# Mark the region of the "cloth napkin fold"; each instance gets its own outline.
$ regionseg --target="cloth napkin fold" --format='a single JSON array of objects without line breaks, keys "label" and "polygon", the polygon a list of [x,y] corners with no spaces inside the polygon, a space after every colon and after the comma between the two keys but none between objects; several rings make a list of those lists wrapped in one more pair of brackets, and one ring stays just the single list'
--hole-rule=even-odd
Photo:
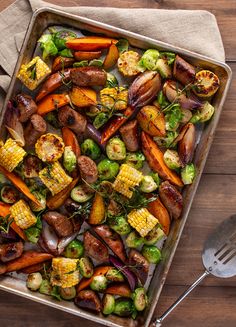
[{"label": "cloth napkin fold", "polygon": [[[199,10],[176,10],[146,9],[142,8],[138,9],[99,7],[63,7],[51,4],[42,0],[18,0],[0,13],[0,65],[6,73],[5,75],[0,75],[0,86],[6,93],[14,69],[25,33],[33,11],[44,6],[56,8],[71,13],[86,17],[118,27],[175,45],[207,56],[221,61],[225,60],[224,48],[215,16],[207,11]],[[0,108],[3,101],[3,95],[0,99]]]}]

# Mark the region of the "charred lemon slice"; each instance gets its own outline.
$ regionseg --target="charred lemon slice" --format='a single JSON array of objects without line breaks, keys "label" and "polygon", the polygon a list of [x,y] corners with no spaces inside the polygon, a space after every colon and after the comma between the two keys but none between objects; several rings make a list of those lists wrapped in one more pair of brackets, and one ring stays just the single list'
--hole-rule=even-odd
[{"label": "charred lemon slice", "polygon": [[138,53],[134,51],[125,51],[125,52],[121,54],[118,60],[118,68],[121,73],[125,76],[127,76],[129,77],[137,75],[140,71],[139,63],[140,57],[139,53]]},{"label": "charred lemon slice", "polygon": [[208,70],[200,70],[195,76],[195,88],[193,89],[195,93],[196,94],[200,97],[209,97],[215,94],[217,91],[219,87],[220,83],[218,76],[212,72]]},{"label": "charred lemon slice", "polygon": [[37,140],[37,141],[35,145],[35,151],[37,155],[42,161],[51,163],[57,161],[63,154],[65,145],[64,144],[62,138],[54,134],[48,133],[43,135]]}]

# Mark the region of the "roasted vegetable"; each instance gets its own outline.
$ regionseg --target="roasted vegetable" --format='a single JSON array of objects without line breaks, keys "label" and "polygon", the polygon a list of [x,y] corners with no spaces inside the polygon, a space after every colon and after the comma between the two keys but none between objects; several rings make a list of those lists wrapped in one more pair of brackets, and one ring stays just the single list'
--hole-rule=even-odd
[{"label": "roasted vegetable", "polygon": [[125,145],[123,141],[117,137],[116,137],[109,140],[106,147],[106,153],[109,159],[117,161],[124,160],[126,156],[126,149]]},{"label": "roasted vegetable", "polygon": [[48,133],[46,134],[45,134],[40,137],[35,145],[35,150],[37,155],[42,161],[47,162],[54,162],[58,160],[62,155],[64,151],[64,143],[62,139],[58,136],[54,134]]},{"label": "roasted vegetable", "polygon": [[30,227],[35,224],[37,220],[36,216],[32,213],[28,205],[23,199],[20,200],[10,207],[10,211],[11,215],[18,226],[23,229],[26,229]]},{"label": "roasted vegetable", "polygon": [[132,315],[135,309],[134,306],[133,301],[129,299],[123,298],[118,298],[115,302],[115,308],[113,312],[113,314],[117,315],[121,317],[128,317]]},{"label": "roasted vegetable", "polygon": [[75,187],[71,190],[71,198],[75,201],[81,203],[83,203],[89,200],[93,197],[93,193],[88,188],[85,184],[82,184]]},{"label": "roasted vegetable", "polygon": [[131,298],[132,293],[130,287],[126,284],[128,283],[115,283],[111,285],[106,289],[106,293],[108,294],[112,294],[117,296],[128,297],[126,298]]},{"label": "roasted vegetable", "polygon": [[18,165],[23,159],[26,154],[25,150],[17,144],[17,142],[10,138],[8,138],[4,145],[2,141],[0,141],[0,160],[1,166],[3,166],[7,171],[12,172]]},{"label": "roasted vegetable", "polygon": [[114,178],[118,173],[119,171],[119,164],[116,162],[112,161],[108,159],[102,159],[104,160],[100,161],[97,167],[98,169],[99,178],[102,180],[110,180]]},{"label": "roasted vegetable", "polygon": [[70,40],[74,39],[78,36],[75,33],[69,30],[61,30],[53,34],[53,41],[58,50],[62,50],[66,48],[66,42]]},{"label": "roasted vegetable", "polygon": [[174,103],[165,109],[166,112],[165,117],[166,125],[166,129],[169,131],[175,131],[179,126],[180,122],[182,122],[183,116],[182,110],[179,104],[178,103]]},{"label": "roasted vegetable", "polygon": [[103,297],[102,302],[102,312],[104,315],[108,315],[112,313],[113,313],[113,312],[115,308],[115,299],[113,295],[109,294],[105,294]]},{"label": "roasted vegetable", "polygon": [[141,182],[139,187],[140,191],[141,191],[145,193],[150,193],[154,191],[158,188],[158,186],[155,182],[152,176],[148,175],[150,176],[146,175],[148,176],[144,176]]},{"label": "roasted vegetable", "polygon": [[159,240],[165,237],[165,234],[163,230],[157,225],[143,238],[143,240],[144,244],[148,245],[152,245],[156,244]]},{"label": "roasted vegetable", "polygon": [[156,70],[160,73],[161,77],[167,79],[167,78],[171,78],[172,74],[172,72],[171,68],[168,63],[168,60],[163,58],[159,58],[156,63],[155,65],[155,69],[153,70]]},{"label": "roasted vegetable", "polygon": [[117,42],[117,40],[109,38],[96,36],[85,36],[87,37],[82,37],[66,41],[66,47],[74,50],[89,51],[94,51],[107,48],[112,44]]},{"label": "roasted vegetable", "polygon": [[42,55],[43,59],[44,60],[48,59],[49,56],[56,56],[58,52],[58,50],[56,46],[53,41],[53,35],[51,34],[43,34],[38,41],[39,44],[42,51]]},{"label": "roasted vegetable", "polygon": [[101,112],[97,114],[93,122],[93,126],[97,129],[101,128],[109,119],[109,118],[108,114],[104,112]]},{"label": "roasted vegetable", "polygon": [[210,97],[214,95],[217,91],[220,85],[220,82],[218,76],[212,72],[208,70],[202,70],[195,74],[195,81],[193,91],[200,97]]},{"label": "roasted vegetable", "polygon": [[194,165],[194,164],[190,163],[192,164],[187,164],[183,169],[182,167],[181,174],[181,178],[184,184],[187,185],[192,184],[196,174],[196,169]]},{"label": "roasted vegetable", "polygon": [[[107,271],[113,267],[110,266],[99,266],[101,267],[96,267],[94,270],[94,272],[90,278],[83,278],[79,283],[77,288],[77,292],[78,292],[89,287],[90,284],[95,276],[104,276],[107,272]],[[80,261],[82,259],[81,257]],[[86,277],[85,275],[84,277]]]},{"label": "roasted vegetable", "polygon": [[193,115],[190,121],[190,122],[194,124],[194,123],[198,123],[198,122],[202,123],[207,121],[211,119],[215,111],[215,109],[207,100],[200,109],[195,113]]},{"label": "roasted vegetable", "polygon": [[38,228],[33,226],[34,227],[31,227],[25,230],[25,233],[28,241],[34,244],[37,244],[38,241],[41,233],[41,229]]},{"label": "roasted vegetable", "polygon": [[63,159],[63,165],[66,170],[70,173],[76,168],[76,162],[77,164],[76,156],[71,147],[72,146],[65,146],[64,150]]},{"label": "roasted vegetable", "polygon": [[81,150],[84,155],[88,156],[92,159],[94,160],[98,159],[101,155],[101,151],[100,148],[94,140],[90,139],[85,139],[83,143],[81,145]]},{"label": "roasted vegetable", "polygon": [[70,93],[70,97],[71,101],[75,106],[80,107],[85,107],[97,104],[96,93],[93,89],[85,87],[75,86],[73,86],[72,90]]},{"label": "roasted vegetable", "polygon": [[133,297],[134,305],[137,311],[143,311],[147,305],[148,299],[144,288],[141,287],[136,289],[135,290],[132,297]]},{"label": "roasted vegetable", "polygon": [[80,148],[76,135],[68,128],[67,127],[63,127],[62,130],[62,136],[65,146],[71,146],[71,147],[73,151],[76,156],[77,159],[80,154]]},{"label": "roasted vegetable", "polygon": [[144,69],[153,70],[155,70],[156,64],[160,54],[159,55],[159,51],[155,49],[149,49],[145,51],[140,60],[140,65],[144,67]]},{"label": "roasted vegetable", "polygon": [[106,274],[106,277],[108,281],[113,282],[124,282],[124,277],[122,273],[117,269],[113,268],[111,268],[111,270],[110,268]]},{"label": "roasted vegetable", "polygon": [[143,163],[145,160],[145,159],[144,155],[140,152],[135,152],[137,153],[127,153],[127,155],[125,161],[128,164],[135,168],[135,169],[139,169],[143,167]]},{"label": "roasted vegetable", "polygon": [[103,64],[104,69],[107,70],[111,69],[116,63],[119,57],[119,53],[118,49],[115,44],[112,44],[109,48],[109,49],[105,58]]},{"label": "roasted vegetable", "polygon": [[106,216],[105,203],[103,198],[99,193],[95,193],[95,194],[90,212],[89,216],[88,221],[89,224],[94,225],[102,224],[104,221]]},{"label": "roasted vegetable", "polygon": [[41,274],[38,272],[30,274],[27,277],[26,284],[27,288],[28,288],[33,291],[37,291],[40,287],[42,283],[43,279]]},{"label": "roasted vegetable", "polygon": [[59,257],[55,258],[53,258],[52,263],[52,269],[50,283],[51,281],[52,286],[60,286],[64,288],[66,287],[70,287],[75,285],[78,284],[79,280],[79,276],[78,265],[79,260],[78,259],[74,259]]},{"label": "roasted vegetable", "polygon": [[140,237],[136,231],[131,231],[133,232],[130,232],[126,239],[126,245],[130,248],[137,248],[142,245],[144,241],[142,237]]},{"label": "roasted vegetable", "polygon": [[174,170],[179,168],[183,165],[182,164],[177,151],[168,149],[168,150],[165,151],[163,158],[165,163],[170,169],[174,169]]},{"label": "roasted vegetable", "polygon": [[156,106],[152,106],[148,105],[149,106],[144,106],[139,112],[137,116],[137,117],[139,124],[144,131],[150,135],[164,137],[166,133],[165,128],[165,118],[163,113]]},{"label": "roasted vegetable", "polygon": [[90,287],[92,290],[100,292],[103,291],[107,288],[108,282],[107,278],[105,276],[101,275],[102,276],[95,276],[90,284]]},{"label": "roasted vegetable", "polygon": [[7,109],[4,116],[4,124],[12,138],[21,146],[23,146],[25,145],[25,141],[24,136],[23,126],[19,119],[19,114],[18,109],[13,106],[13,102],[11,101],[9,101],[7,105]]},{"label": "roasted vegetable", "polygon": [[76,51],[74,54],[74,56],[77,61],[90,60],[97,59],[101,57],[102,53],[101,51]]},{"label": "roasted vegetable", "polygon": [[161,253],[159,249],[156,246],[152,245],[144,245],[142,249],[142,254],[150,263],[157,264],[161,259]]},{"label": "roasted vegetable", "polygon": [[114,88],[118,86],[119,84],[117,79],[116,76],[110,73],[107,73],[107,79],[105,87],[108,88]]},{"label": "roasted vegetable", "polygon": [[135,229],[136,229],[139,234],[143,237],[147,235],[154,227],[158,222],[158,221],[146,208],[142,208],[137,210],[136,209],[132,210],[127,216],[128,221],[131,226]]},{"label": "roasted vegetable", "polygon": [[128,234],[131,230],[130,226],[125,217],[123,216],[113,216],[108,219],[108,221],[109,227],[119,234],[120,235],[124,235]]},{"label": "roasted vegetable", "polygon": [[63,288],[61,286],[59,289],[59,293],[62,299],[66,300],[70,300],[74,298],[75,298],[76,294],[76,290],[74,286],[70,287]]},{"label": "roasted vegetable", "polygon": [[82,242],[78,240],[74,240],[68,244],[65,249],[64,253],[65,257],[75,259],[77,259],[83,256],[84,251],[84,247]]},{"label": "roasted vegetable", "polygon": [[181,130],[177,140],[179,140],[178,145],[178,151],[180,159],[183,165],[185,165],[191,162],[193,157],[194,152],[196,135],[196,131],[195,126],[191,123],[186,124]]},{"label": "roasted vegetable", "polygon": [[87,278],[91,278],[93,276],[94,272],[93,264],[90,258],[88,257],[83,257],[81,258],[80,259],[80,272],[83,277]]},{"label": "roasted vegetable", "polygon": [[66,93],[63,93],[59,94],[50,94],[44,97],[38,104],[38,108],[37,113],[40,115],[44,115],[50,112],[66,105],[70,103],[70,99],[68,94]]},{"label": "roasted vegetable", "polygon": [[102,106],[106,109],[120,111],[122,111],[126,109],[128,104],[128,91],[126,88],[122,87],[106,87],[100,91],[100,99]]},{"label": "roasted vegetable", "polygon": [[33,178],[38,177],[39,172],[42,168],[42,164],[40,160],[40,159],[33,155],[28,155],[24,158],[22,168],[22,173],[25,178]]},{"label": "roasted vegetable", "polygon": [[45,279],[43,279],[39,289],[39,291],[41,294],[50,295],[52,291],[52,285],[51,285],[49,280]]},{"label": "roasted vegetable", "polygon": [[[63,70],[65,68],[71,67],[73,64],[75,60],[74,59],[74,58],[59,56],[57,56],[54,60],[52,66],[52,72],[56,72],[60,70]],[[64,73],[63,71],[62,75]]]},{"label": "roasted vegetable", "polygon": [[17,190],[14,187],[6,185],[1,188],[1,198],[3,202],[11,204],[15,203],[19,198],[19,194]]},{"label": "roasted vegetable", "polygon": [[127,76],[129,77],[137,75],[140,71],[139,63],[140,57],[139,53],[138,53],[134,51],[124,51],[120,56],[117,63],[119,71],[125,76]]}]

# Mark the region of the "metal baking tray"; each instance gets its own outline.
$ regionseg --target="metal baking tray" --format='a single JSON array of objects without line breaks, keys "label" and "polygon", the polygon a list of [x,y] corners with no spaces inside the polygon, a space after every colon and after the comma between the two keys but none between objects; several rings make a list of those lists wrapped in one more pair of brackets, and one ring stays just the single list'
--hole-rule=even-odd
[{"label": "metal baking tray", "polygon": [[[163,252],[163,260],[156,268],[150,283],[148,293],[150,301],[148,306],[142,315],[136,320],[125,318],[121,318],[113,316],[105,317],[101,314],[97,315],[78,308],[71,302],[64,301],[58,302],[46,296],[36,293],[30,292],[25,285],[25,281],[16,275],[10,276],[4,276],[0,278],[0,289],[16,294],[40,303],[53,307],[107,326],[111,326],[115,327],[122,326],[135,327],[133,326],[145,327],[149,326],[155,308],[159,298],[169,269],[189,213],[194,196],[204,168],[207,157],[220,116],[230,83],[232,73],[230,68],[226,64],[180,48],[174,46],[166,43],[98,22],[82,17],[69,14],[50,8],[43,8],[36,11],[33,15],[29,25],[27,31],[20,53],[0,117],[0,127],[9,99],[21,91],[21,83],[16,79],[16,75],[22,63],[29,62],[36,48],[37,41],[42,33],[50,26],[55,25],[60,25],[117,38],[126,38],[132,46],[143,49],[154,48],[165,51],[172,51],[181,55],[193,65],[204,68],[208,68],[214,72],[219,76],[221,83],[220,87],[213,100],[213,104],[216,110],[213,118],[199,134],[198,143],[195,153],[194,161],[197,168],[197,175],[192,185],[185,187],[183,194],[184,202],[184,208],[181,220],[173,221],[171,231],[164,245]],[[4,135],[4,128],[1,128],[1,134]]]}]

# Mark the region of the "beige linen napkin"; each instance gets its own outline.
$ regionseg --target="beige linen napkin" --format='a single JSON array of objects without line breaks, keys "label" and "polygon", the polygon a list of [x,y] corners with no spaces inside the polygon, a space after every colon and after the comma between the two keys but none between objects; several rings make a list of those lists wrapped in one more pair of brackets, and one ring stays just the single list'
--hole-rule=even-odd
[{"label": "beige linen napkin", "polygon": [[[0,75],[0,87],[6,91],[13,71],[24,36],[27,27],[33,11],[44,6],[48,6],[63,10],[70,13],[76,14],[106,23],[166,42],[219,60],[224,61],[225,57],[223,44],[216,20],[215,16],[206,11],[198,10],[193,11],[187,10],[178,10],[140,9],[125,9],[97,7],[62,7],[40,0],[18,0],[0,13],[0,65],[6,73],[6,75]],[[0,108],[1,104],[2,99],[0,99]]]}]

